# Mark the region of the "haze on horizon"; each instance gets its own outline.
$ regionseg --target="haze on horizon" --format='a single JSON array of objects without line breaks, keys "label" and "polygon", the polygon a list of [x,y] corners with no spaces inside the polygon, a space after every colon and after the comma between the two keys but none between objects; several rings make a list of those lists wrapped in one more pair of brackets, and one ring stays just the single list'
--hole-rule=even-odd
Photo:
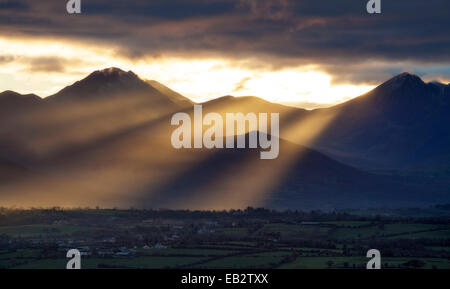
[{"label": "haze on horizon", "polygon": [[[227,0],[141,1],[95,0],[82,2],[82,15],[67,15],[64,3],[56,0],[44,1],[18,0],[1,2],[0,8],[0,91],[13,90],[22,93],[35,93],[43,97],[53,94],[95,70],[113,66],[133,71],[142,78],[156,80],[198,102],[204,101],[225,95],[245,96],[250,95],[261,97],[269,101],[307,108],[330,106],[363,94],[395,74],[405,71],[417,74],[427,81],[435,80],[448,83],[450,78],[450,56],[448,49],[450,38],[445,28],[450,26],[449,3],[445,0],[412,0],[384,1],[382,15],[368,15],[365,10],[366,0],[330,2],[306,0]],[[423,15],[415,14],[419,8]]]}]

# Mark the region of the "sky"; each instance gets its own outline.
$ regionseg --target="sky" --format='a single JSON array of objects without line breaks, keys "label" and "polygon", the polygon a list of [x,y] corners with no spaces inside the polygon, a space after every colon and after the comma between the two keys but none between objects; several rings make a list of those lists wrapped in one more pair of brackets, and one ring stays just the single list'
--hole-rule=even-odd
[{"label": "sky", "polygon": [[22,93],[35,93],[45,98],[96,70],[114,66],[126,70],[132,70],[142,78],[156,80],[198,102],[226,95],[244,96],[253,95],[272,101],[307,108],[330,106],[363,94],[396,74],[406,71],[417,74],[427,81],[437,80],[446,83],[450,82],[450,0],[382,0],[382,14],[369,14],[365,11],[367,0],[130,0],[82,0],[82,14],[70,15],[66,12],[66,0],[0,0],[0,91],[13,90]]}]

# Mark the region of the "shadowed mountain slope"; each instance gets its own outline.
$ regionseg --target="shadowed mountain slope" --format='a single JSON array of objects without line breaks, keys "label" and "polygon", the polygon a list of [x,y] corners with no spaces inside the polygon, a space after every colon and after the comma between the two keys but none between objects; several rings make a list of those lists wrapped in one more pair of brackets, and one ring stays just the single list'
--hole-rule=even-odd
[{"label": "shadowed mountain slope", "polygon": [[[319,209],[381,207],[403,207],[424,205],[450,199],[441,187],[431,187],[427,192],[408,178],[376,175],[362,171],[336,161],[316,151],[280,139],[280,156],[275,160],[260,160],[260,149],[196,150],[188,152],[192,155],[193,163],[187,163],[189,168],[159,187],[157,193],[146,195],[140,203],[155,207],[206,209],[224,209],[236,207],[257,206],[284,209]],[[173,152],[174,156],[183,155],[183,150]]]},{"label": "shadowed mountain slope", "polygon": [[325,150],[342,160],[359,166],[389,168],[425,167],[429,166],[434,167],[442,165],[441,161],[450,156],[450,135],[449,131],[450,117],[450,86],[436,83],[424,83],[419,77],[407,73],[403,73],[389,80],[368,93],[345,103],[324,110],[335,114],[334,119],[314,142],[313,147]]}]

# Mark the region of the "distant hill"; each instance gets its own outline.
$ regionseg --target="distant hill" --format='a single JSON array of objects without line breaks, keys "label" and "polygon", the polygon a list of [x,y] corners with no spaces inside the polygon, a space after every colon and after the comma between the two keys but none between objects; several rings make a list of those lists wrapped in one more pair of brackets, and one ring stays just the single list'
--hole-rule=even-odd
[{"label": "distant hill", "polygon": [[0,93],[0,118],[4,117],[7,115],[9,115],[23,112],[27,110],[35,108],[43,102],[41,98],[34,94],[20,94],[16,92],[12,91],[5,91]]},{"label": "distant hill", "polygon": [[241,112],[242,113],[247,113],[251,112],[256,113],[262,112],[265,113],[278,113],[282,114],[301,113],[306,113],[307,110],[296,108],[275,103],[267,101],[263,99],[253,96],[248,96],[236,97],[228,95],[202,103],[204,109],[212,112],[235,113]]},{"label": "distant hill", "polygon": [[[338,162],[316,151],[281,140],[279,158],[272,160],[260,160],[260,149],[222,149],[176,150],[171,147],[167,137],[155,136],[159,128],[152,125],[74,149],[44,160],[34,168],[37,173],[8,186],[3,194],[0,186],[0,201],[6,205],[13,204],[19,200],[22,206],[85,206],[153,208],[214,209],[244,208],[248,206],[259,206],[282,209],[319,209],[385,207],[393,208],[400,207],[422,206],[450,201],[450,197],[439,187],[422,186],[412,183],[406,178],[374,175]],[[37,198],[27,198],[27,196],[40,196]]]},{"label": "distant hill", "polygon": [[[45,103],[40,97],[34,94],[22,94],[12,91],[5,91],[0,93],[0,165],[3,175],[2,179],[8,179],[10,174],[5,171],[15,172],[18,171],[16,166],[13,161],[20,163],[28,158],[28,156],[24,156],[24,152],[22,149],[22,145],[26,144],[27,134],[30,128],[27,124],[23,123],[23,117],[30,116],[36,111],[43,107]],[[17,141],[19,137],[21,140]]]},{"label": "distant hill", "polygon": [[[191,161],[183,163],[185,170],[150,194],[143,194],[140,203],[144,206],[169,208],[214,209],[222,209],[251,206],[259,206],[282,209],[320,209],[385,207],[387,208],[421,206],[431,204],[450,199],[448,194],[443,198],[442,188],[432,187],[426,193],[422,187],[404,177],[382,176],[365,172],[336,161],[316,151],[281,140],[279,158],[268,161],[259,159],[260,149],[235,149],[190,151]],[[174,151],[173,156],[180,156],[188,152]]]}]

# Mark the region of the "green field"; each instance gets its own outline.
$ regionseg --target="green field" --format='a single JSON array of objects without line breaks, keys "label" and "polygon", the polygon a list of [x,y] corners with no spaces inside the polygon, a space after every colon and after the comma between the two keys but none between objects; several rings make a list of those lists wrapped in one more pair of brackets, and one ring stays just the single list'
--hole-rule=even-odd
[{"label": "green field", "polygon": [[444,230],[440,230],[425,232],[420,232],[414,233],[416,232],[411,232],[400,235],[389,237],[391,239],[450,239],[450,229],[442,229]]},{"label": "green field", "polygon": [[[315,269],[338,268],[353,268],[353,264],[357,268],[365,268],[368,259],[363,257],[298,257],[294,262],[282,265],[279,269]],[[434,266],[439,269],[450,269],[450,261],[448,260],[436,258],[419,258],[426,263],[425,264],[424,268],[430,269]],[[386,268],[386,263],[388,264],[388,268],[396,267],[416,258],[406,258],[402,257],[396,258],[390,257],[386,257],[381,259],[382,268]],[[327,262],[332,261],[333,263],[330,268]]]},{"label": "green field", "polygon": [[423,224],[417,223],[395,223],[393,224],[382,224],[384,225],[374,224],[369,226],[349,228],[350,227],[338,227],[331,231],[331,237],[338,239],[365,239],[373,237],[400,238],[412,239],[423,238],[450,238],[450,232],[449,225]]},{"label": "green field", "polygon": [[233,256],[227,257],[212,261],[196,266],[198,268],[216,268],[220,269],[235,268],[262,268],[267,267],[271,264],[279,262],[285,257],[290,254],[289,252],[281,251],[270,252],[262,253]]},{"label": "green field", "polygon": [[[202,258],[188,257],[162,257],[148,256],[150,257],[126,258],[128,259],[114,258],[83,258],[82,264],[82,268],[87,269],[91,269],[102,268],[104,263],[111,268],[117,267],[118,268],[139,268],[156,269],[173,268],[198,262],[202,260]],[[68,259],[44,259],[42,260],[29,260],[27,264],[19,265],[12,268],[16,269],[25,269],[29,268],[40,269],[64,269]]]},{"label": "green field", "polygon": [[366,221],[329,221],[327,222],[321,222],[321,224],[330,225],[334,225],[344,227],[356,227],[365,226],[370,224],[370,222]]},{"label": "green field", "polygon": [[230,250],[226,250],[195,248],[175,248],[157,249],[151,248],[153,249],[139,249],[136,251],[148,255],[157,255],[161,256],[180,255],[203,256],[219,256],[231,254],[237,252]]},{"label": "green field", "polygon": [[84,226],[64,225],[42,225],[38,224],[38,225],[9,226],[0,226],[0,234],[5,234],[14,237],[29,237],[52,236],[57,236],[70,235],[76,232],[80,232],[89,230],[92,228]]},{"label": "green field", "polygon": [[330,229],[326,227],[295,224],[291,224],[274,223],[270,224],[266,224],[261,230],[261,232],[267,232],[265,233],[272,232],[272,233],[279,232],[282,239],[300,238],[311,237],[321,237],[319,236],[325,237],[329,230]]}]

